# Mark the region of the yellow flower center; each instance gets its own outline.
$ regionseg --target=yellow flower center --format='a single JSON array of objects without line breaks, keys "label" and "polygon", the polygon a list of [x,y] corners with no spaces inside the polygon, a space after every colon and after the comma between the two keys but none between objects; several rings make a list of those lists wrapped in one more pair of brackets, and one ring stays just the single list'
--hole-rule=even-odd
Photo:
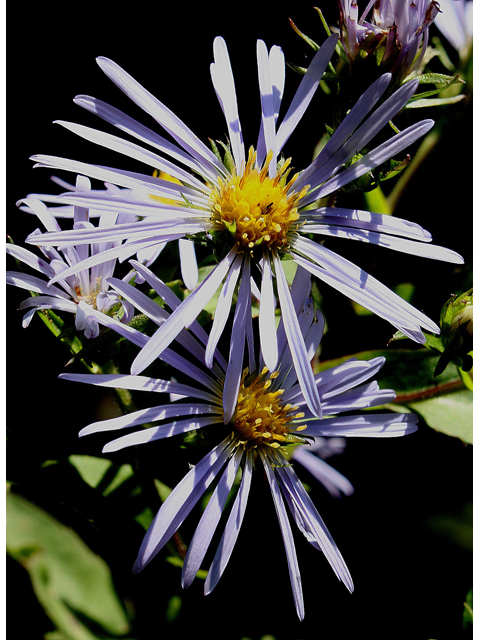
[{"label": "yellow flower center", "polygon": [[286,249],[288,245],[288,235],[299,216],[297,206],[308,190],[308,186],[298,193],[294,192],[288,193],[299,174],[297,174],[287,183],[289,160],[284,163],[273,178],[268,177],[268,168],[273,155],[269,151],[262,170],[255,167],[256,153],[251,147],[246,165],[241,176],[234,175],[226,181],[219,179],[218,188],[212,189],[212,222],[216,231],[228,230],[240,247],[251,250],[256,246],[261,245],[279,250]]},{"label": "yellow flower center", "polygon": [[299,440],[291,431],[302,431],[306,426],[295,426],[291,421],[305,417],[303,413],[295,413],[298,407],[288,404],[282,404],[279,400],[284,390],[270,391],[272,380],[278,376],[278,372],[273,372],[267,377],[268,370],[266,366],[259,375],[253,380],[247,380],[248,369],[244,369],[239,391],[236,413],[234,419],[236,431],[240,438],[240,442],[255,447],[259,445],[267,445],[276,449],[283,444],[293,444]]}]

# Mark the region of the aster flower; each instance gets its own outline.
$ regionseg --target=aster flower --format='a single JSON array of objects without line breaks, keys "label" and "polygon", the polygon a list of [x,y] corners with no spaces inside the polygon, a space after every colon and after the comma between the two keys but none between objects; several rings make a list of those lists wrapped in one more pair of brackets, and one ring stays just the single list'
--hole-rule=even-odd
[{"label": "aster flower", "polygon": [[[95,265],[90,269],[78,270],[77,265],[90,255],[94,256],[117,245],[118,241],[97,244],[65,247],[58,251],[52,247],[43,249],[44,259],[39,257],[32,252],[14,244],[7,244],[6,251],[20,262],[42,274],[43,278],[20,271],[6,271],[6,282],[36,294],[21,302],[19,309],[28,309],[23,318],[23,326],[28,327],[35,313],[43,308],[75,314],[75,326],[78,331],[82,331],[87,339],[96,337],[99,333],[99,326],[97,321],[89,316],[87,312],[90,307],[106,314],[113,314],[120,318],[122,322],[128,322],[133,318],[134,307],[107,284],[107,278],[113,275],[116,264],[115,259]],[[59,227],[56,219],[42,201],[31,198],[25,200],[24,209],[38,216],[47,230],[56,231]],[[73,212],[73,224],[75,228],[94,228],[90,220],[90,211],[76,206]],[[75,187],[77,191],[90,190],[90,182],[87,178],[79,176]],[[100,226],[107,223],[105,218],[112,218],[108,213],[97,214]],[[58,286],[49,286],[49,279],[57,276]],[[71,275],[64,275],[69,268],[75,269]],[[38,228],[32,237],[38,236],[41,232]],[[125,277],[131,279],[132,273]]]},{"label": "aster flower", "polygon": [[[352,61],[357,57],[373,54],[383,69],[388,70],[397,75],[399,79],[404,78],[419,66],[427,48],[429,28],[439,11],[439,3],[434,0],[370,0],[360,17],[357,0],[338,0],[340,14],[340,28],[342,43],[347,54]],[[372,10],[370,19],[366,18]]]},{"label": "aster flower", "polygon": [[[414,223],[372,212],[315,206],[316,201],[338,190],[405,149],[430,129],[434,121],[424,120],[393,136],[352,163],[356,156],[407,102],[417,87],[417,81],[408,82],[377,107],[392,78],[385,73],[365,91],[311,165],[301,173],[290,176],[291,161],[282,159],[281,152],[312,98],[335,47],[338,36],[330,36],[316,54],[280,124],[277,128],[285,77],[284,55],[276,45],[268,52],[264,43],[258,40],[257,53],[261,111],[261,124],[257,147],[246,152],[238,111],[233,74],[225,42],[220,37],[214,41],[214,62],[211,67],[212,80],[227,123],[229,142],[223,158],[205,145],[180,119],[115,63],[105,58],[98,59],[99,66],[121,90],[163,127],[178,144],[171,143],[113,107],[91,97],[79,96],[76,102],[153,149],[81,125],[61,122],[66,128],[91,141],[141,161],[177,180],[180,184],[142,174],[48,156],[34,156],[39,166],[75,171],[145,194],[137,200],[94,194],[64,194],[64,202],[143,216],[141,221],[100,230],[84,230],[49,233],[33,240],[46,246],[97,242],[109,239],[127,239],[122,245],[83,261],[85,267],[116,257],[123,259],[142,249],[185,237],[193,237],[210,244],[220,262],[148,342],[132,364],[132,374],[140,373],[192,322],[221,286],[220,300],[215,315],[215,341],[222,334],[239,278],[245,283],[244,300],[250,297],[250,274],[260,287],[260,341],[262,356],[270,372],[275,370],[280,352],[274,340],[275,331],[274,300],[276,292],[295,369],[311,410],[320,415],[320,402],[292,300],[281,266],[282,259],[290,258],[322,280],[385,319],[414,340],[424,342],[422,327],[438,333],[438,326],[361,269],[310,238],[311,234],[342,237],[378,244],[401,252],[460,263],[463,259],[453,251],[430,245],[431,235]],[[238,315],[239,331],[244,334],[248,311]],[[177,201],[177,205],[165,204],[150,196]],[[169,161],[155,151],[171,157]]]},{"label": "aster flower", "polygon": [[[300,573],[295,550],[291,519],[313,547],[323,552],[337,577],[352,592],[352,579],[338,548],[284,451],[293,445],[304,444],[314,437],[343,437],[348,436],[389,437],[405,435],[416,430],[416,415],[395,413],[351,412],[382,405],[396,397],[392,390],[381,390],[371,379],[383,365],[383,357],[367,361],[351,360],[315,376],[315,384],[324,409],[324,419],[319,419],[308,409],[305,397],[296,379],[292,356],[284,339],[278,340],[283,352],[278,367],[273,373],[255,359],[251,350],[243,363],[243,346],[239,344],[227,363],[217,351],[212,369],[205,368],[205,347],[209,338],[195,320],[188,331],[184,330],[178,335],[175,348],[166,348],[159,357],[180,372],[181,382],[140,376],[96,374],[61,374],[62,379],[107,387],[164,394],[175,394],[177,401],[151,406],[119,417],[93,423],[83,429],[79,435],[120,431],[140,425],[162,422],[118,437],[103,447],[105,453],[210,427],[220,442],[193,467],[168,496],[152,522],[141,545],[133,571],[138,572],[151,562],[180,526],[206,491],[212,486],[213,493],[199,522],[185,557],[181,580],[184,588],[189,586],[198,572],[223,514],[226,526],[205,580],[206,595],[214,589],[225,569],[236,542],[246,509],[255,463],[263,468],[271,491],[283,538],[296,611],[301,620],[305,616]],[[300,302],[299,324],[310,353],[316,352],[323,332],[323,317],[314,309],[306,282],[310,280],[308,272],[298,268],[292,287],[292,296]],[[168,313],[134,287],[112,278],[111,283],[157,324],[168,321]],[[91,310],[91,314],[101,323],[141,347],[150,338],[131,327]],[[236,372],[238,360],[243,370],[236,392],[231,394],[232,369]],[[228,516],[225,510],[228,495],[235,492],[234,481],[241,470],[241,480]],[[147,279],[154,283],[155,275],[141,265],[137,265]],[[172,292],[169,304],[176,305]]]}]

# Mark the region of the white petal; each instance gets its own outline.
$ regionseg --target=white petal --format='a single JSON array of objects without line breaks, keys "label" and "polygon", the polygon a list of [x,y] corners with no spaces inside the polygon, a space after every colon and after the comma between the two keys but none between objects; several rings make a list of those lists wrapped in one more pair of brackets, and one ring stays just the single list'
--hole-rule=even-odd
[{"label": "white petal", "polygon": [[326,418],[322,420],[315,420],[307,423],[307,428],[303,433],[314,436],[368,437],[397,437],[409,434],[417,431],[417,424],[418,418],[415,414],[403,413],[381,414],[373,414],[365,413],[360,415],[340,416],[332,418]]},{"label": "white petal", "polygon": [[321,415],[321,405],[310,362],[303,339],[287,282],[280,259],[274,254],[275,271],[277,280],[277,287],[280,305],[286,334],[292,358],[298,378],[301,387],[308,405],[312,412],[316,415]]},{"label": "white petal", "polygon": [[332,225],[322,225],[307,224],[302,227],[302,233],[314,233],[336,237],[340,237],[369,243],[412,255],[459,264],[463,264],[464,260],[457,252],[444,247],[439,246],[397,237],[369,230],[357,229]]},{"label": "white petal", "polygon": [[172,536],[204,493],[232,452],[233,446],[229,435],[222,443],[218,445],[198,463],[194,466],[178,485],[173,489],[155,517],[142,542],[137,559],[134,566],[134,572],[138,572],[145,567]]},{"label": "white petal", "polygon": [[215,489],[203,513],[187,552],[183,567],[181,581],[183,588],[187,588],[193,581],[200,567],[218,524],[226,502],[236,476],[243,455],[243,451],[240,447],[236,453],[230,460]]},{"label": "white petal", "polygon": [[197,317],[207,302],[211,299],[229,270],[236,256],[236,248],[233,248],[230,252],[215,268],[207,277],[182,303],[170,316],[166,322],[158,329],[132,363],[131,374],[141,373],[169,345],[184,328],[189,326]]},{"label": "white petal", "polygon": [[208,573],[205,583],[204,591],[205,595],[209,594],[215,587],[223,573],[233,551],[245,513],[251,482],[253,467],[253,458],[251,450],[247,449],[245,466],[243,472],[241,484],[227,522],[225,528],[224,533],[218,547],[213,561]]},{"label": "white petal", "polygon": [[244,351],[246,335],[246,326],[248,322],[248,316],[251,320],[251,300],[250,277],[250,261],[247,254],[245,262],[234,315],[232,330],[228,365],[224,383],[223,397],[224,417],[225,424],[229,423],[236,409],[238,394],[243,367],[244,357]]},{"label": "white petal", "polygon": [[219,340],[223,332],[231,310],[233,295],[241,270],[243,259],[242,255],[238,253],[231,268],[228,273],[221,290],[215,311],[212,327],[211,327],[205,352],[205,363],[210,368],[212,367],[214,354]]},{"label": "white petal", "polygon": [[156,148],[184,164],[197,173],[203,174],[205,179],[211,178],[212,174],[205,171],[202,165],[196,161],[187,153],[148,128],[134,120],[119,110],[111,106],[106,103],[89,96],[79,95],[74,100],[74,102],[121,130],[146,143]]},{"label": "white petal", "polygon": [[180,420],[167,424],[156,427],[147,428],[140,431],[123,436],[112,441],[105,445],[102,451],[105,453],[113,452],[131,446],[135,446],[174,436],[194,430],[198,430],[216,423],[223,424],[222,417],[211,417],[191,418],[184,420]]},{"label": "white petal", "polygon": [[269,166],[269,175],[272,179],[276,175],[277,155],[275,137],[275,110],[272,84],[270,76],[270,69],[267,49],[265,43],[261,40],[257,40],[257,60],[259,85],[261,98],[262,118],[262,123],[267,153],[272,150],[273,156]]},{"label": "white petal", "polygon": [[[160,405],[138,410],[121,416],[92,423],[85,427],[79,432],[79,436],[84,436],[94,433],[120,430],[157,421],[165,420],[173,417],[188,416],[195,416],[206,413],[210,414],[219,412],[219,407],[200,403],[194,403],[190,400],[189,404],[181,403],[177,403],[166,405]],[[157,428],[162,428],[166,425]]]},{"label": "white petal", "polygon": [[210,149],[200,141],[196,135],[172,112],[115,63],[103,57],[98,57],[97,62],[104,73],[134,102],[155,119],[178,143],[204,166],[209,167],[215,167],[220,173],[224,173],[224,168]]},{"label": "white petal", "polygon": [[260,345],[263,359],[270,372],[272,372],[276,369],[278,360],[278,348],[275,315],[275,301],[273,287],[272,272],[268,254],[264,254],[263,262],[260,305],[259,316]]},{"label": "white petal", "polygon": [[120,389],[125,389],[139,391],[145,391],[157,393],[173,393],[184,396],[201,399],[213,403],[217,402],[218,398],[204,390],[175,382],[152,378],[144,376],[134,376],[123,374],[67,374],[59,374],[60,379],[98,386]]},{"label": "white petal", "polygon": [[245,160],[245,151],[243,141],[241,125],[239,119],[235,85],[230,61],[226,44],[223,38],[217,37],[214,41],[214,58],[215,62],[211,64],[211,75],[213,84],[226,119],[232,151],[235,162],[237,173],[240,174]]},{"label": "white petal", "polygon": [[338,39],[338,35],[332,35],[325,41],[315,55],[306,72],[301,82],[289,108],[278,130],[276,138],[277,153],[281,153],[280,152],[297,125],[311,101],[335,48]]},{"label": "white petal", "polygon": [[260,448],[259,453],[261,457],[270,487],[284,543],[287,559],[291,585],[296,609],[298,617],[303,620],[305,613],[300,573],[295,549],[295,545],[289,521],[280,490],[277,483],[271,464],[266,455]]},{"label": "white petal", "polygon": [[193,290],[196,286],[198,281],[198,269],[194,243],[190,240],[184,239],[183,238],[179,240],[179,248],[181,272],[184,283],[189,290]]}]

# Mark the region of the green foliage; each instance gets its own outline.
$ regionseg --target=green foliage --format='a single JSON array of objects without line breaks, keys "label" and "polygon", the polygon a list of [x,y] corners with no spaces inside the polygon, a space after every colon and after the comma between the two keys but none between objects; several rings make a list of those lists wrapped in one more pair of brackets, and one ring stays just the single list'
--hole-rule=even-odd
[{"label": "green foliage", "polygon": [[[381,387],[395,390],[397,394],[396,402],[388,408],[403,411],[415,411],[427,425],[435,430],[460,439],[467,444],[473,444],[473,391],[465,388],[463,380],[453,363],[449,363],[440,374],[436,374],[438,355],[432,350],[424,348],[414,349],[390,349],[360,352],[354,355],[359,359],[367,360],[377,357],[386,357],[386,362],[377,378]],[[317,372],[326,369],[347,359],[342,358],[323,362],[317,368]]]},{"label": "green foliage", "polygon": [[473,444],[473,392],[467,389],[420,401],[410,402],[407,406],[421,416],[429,426],[436,430],[451,436],[456,437],[468,444]]},{"label": "green foliage", "polygon": [[72,529],[62,524],[36,505],[10,491],[6,497],[7,520],[6,540],[8,553],[25,567],[30,576],[36,596],[57,628],[62,640],[93,640],[100,637],[107,639],[119,638],[126,639],[130,631],[130,625],[126,611],[115,590],[110,570],[106,562],[94,553]]}]

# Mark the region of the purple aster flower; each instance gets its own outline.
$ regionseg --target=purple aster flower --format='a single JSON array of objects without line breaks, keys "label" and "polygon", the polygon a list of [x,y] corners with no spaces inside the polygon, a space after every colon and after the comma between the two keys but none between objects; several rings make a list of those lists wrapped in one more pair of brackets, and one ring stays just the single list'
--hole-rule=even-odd
[{"label": "purple aster flower", "polygon": [[[315,376],[314,382],[323,407],[324,418],[318,419],[308,408],[306,398],[296,378],[293,359],[280,323],[278,341],[281,354],[278,367],[272,372],[254,357],[254,349],[247,349],[243,363],[244,342],[249,340],[250,331],[241,335],[227,361],[214,349],[212,368],[205,367],[205,352],[209,342],[208,336],[195,320],[188,331],[184,329],[177,336],[175,349],[166,347],[159,358],[180,372],[180,382],[140,376],[96,374],[62,374],[60,378],[106,387],[175,395],[176,402],[156,404],[122,416],[89,424],[80,432],[81,436],[98,432],[115,432],[146,424],[161,423],[115,438],[103,448],[106,453],[209,427],[218,432],[218,444],[193,467],[168,496],[146,532],[133,571],[140,571],[154,558],[177,530],[209,487],[215,488],[195,531],[184,561],[181,582],[187,588],[196,576],[222,517],[226,520],[222,536],[205,580],[205,594],[210,593],[219,581],[234,548],[245,513],[255,462],[263,468],[270,487],[283,538],[296,610],[300,619],[305,617],[301,581],[290,520],[294,522],[313,547],[323,552],[337,577],[352,591],[353,583],[341,554],[293,467],[283,452],[292,445],[303,444],[316,437],[389,437],[406,435],[417,429],[415,415],[396,413],[351,413],[366,408],[377,407],[394,399],[395,392],[381,389],[371,379],[383,365],[383,357],[365,361],[351,360]],[[292,295],[297,305],[299,326],[309,354],[313,355],[322,339],[323,317],[315,311],[309,294],[311,275],[303,269],[298,269],[292,287]],[[111,285],[158,325],[168,321],[168,313],[133,286],[112,278]],[[91,309],[92,316],[141,348],[149,339],[145,334]],[[159,291],[163,286],[149,270],[137,263],[142,276]],[[229,493],[235,493],[234,481],[241,470],[241,480],[228,516],[225,507]],[[237,333],[238,317],[245,312],[240,300],[236,307],[232,333]],[[170,292],[167,305],[173,307],[181,302]]]},{"label": "purple aster flower", "polygon": [[[418,67],[425,53],[428,43],[428,30],[439,11],[439,3],[434,0],[370,0],[359,18],[359,8],[356,0],[337,0],[340,12],[340,30],[342,43],[347,54],[352,61],[360,54],[360,58],[371,53],[375,56],[382,69],[390,71],[400,79],[404,78]],[[371,10],[371,17],[367,19]]]},{"label": "purple aster flower", "polygon": [[[57,250],[53,248],[42,248],[45,259],[39,257],[30,251],[14,244],[7,244],[6,251],[20,262],[42,274],[43,278],[20,271],[6,271],[6,283],[29,291],[35,294],[20,303],[19,309],[28,309],[23,318],[23,326],[28,327],[35,313],[43,308],[75,314],[75,329],[83,332],[86,338],[95,338],[99,333],[99,323],[88,314],[88,309],[93,308],[105,314],[113,315],[128,323],[133,317],[134,307],[108,286],[107,279],[113,275],[117,260],[115,259],[100,263],[90,268],[79,270],[76,266],[90,256],[94,256],[118,245],[118,241],[78,246],[70,246]],[[23,209],[37,215],[47,230],[55,231],[59,229],[57,220],[51,213],[45,203],[32,197],[25,199]],[[99,217],[99,226],[111,223],[111,216],[105,211],[92,216],[90,210],[80,207],[74,207],[72,214],[74,228],[93,229],[90,218]],[[76,191],[90,191],[90,180],[80,175],[75,186]],[[49,280],[56,276],[58,285],[49,285]],[[33,239],[42,233],[38,228],[32,235]],[[136,274],[128,274],[125,279],[137,278]],[[65,275],[67,271],[73,269],[73,273]]]},{"label": "purple aster flower", "polygon": [[[181,238],[194,236],[209,244],[219,257],[219,263],[145,345],[132,364],[132,374],[139,374],[170,344],[184,327],[188,327],[221,286],[221,293],[215,316],[215,341],[223,331],[240,274],[249,274],[260,283],[260,341],[262,356],[269,371],[275,371],[280,353],[275,341],[275,290],[284,322],[285,332],[297,375],[311,410],[319,416],[320,402],[293,303],[280,262],[289,257],[320,279],[385,319],[415,341],[425,342],[422,327],[438,333],[438,326],[360,268],[311,239],[311,235],[343,237],[376,244],[402,252],[461,264],[462,258],[453,251],[429,244],[431,235],[413,222],[366,211],[314,206],[316,202],[353,181],[404,150],[432,127],[434,121],[426,120],[406,128],[353,162],[357,155],[407,102],[417,87],[417,81],[409,81],[378,106],[392,79],[387,73],[374,82],[358,100],[317,157],[302,173],[290,176],[290,160],[283,160],[281,153],[312,98],[334,50],[338,36],[330,36],[316,53],[281,123],[277,127],[285,78],[284,54],[276,45],[268,52],[264,43],[258,40],[257,53],[261,111],[261,125],[256,149],[246,151],[238,112],[234,80],[224,39],[215,39],[211,77],[228,126],[229,140],[223,161],[183,123],[171,111],[116,64],[105,58],[97,59],[101,69],[121,89],[174,138],[175,145],[113,107],[92,97],[78,96],[76,102],[143,144],[137,143],[77,124],[61,122],[66,128],[87,139],[164,172],[180,184],[138,173],[48,156],[34,156],[40,166],[79,172],[145,194],[136,200],[119,196],[75,193],[61,196],[67,203],[142,216],[141,221],[92,230],[84,229],[47,234],[29,240],[51,246],[127,239],[125,243],[83,261],[84,267]],[[249,311],[238,316],[239,333],[244,333]],[[244,298],[250,300],[250,277],[244,277]],[[171,200],[168,205],[150,196]],[[207,354],[207,363],[211,365],[211,349]]]}]

